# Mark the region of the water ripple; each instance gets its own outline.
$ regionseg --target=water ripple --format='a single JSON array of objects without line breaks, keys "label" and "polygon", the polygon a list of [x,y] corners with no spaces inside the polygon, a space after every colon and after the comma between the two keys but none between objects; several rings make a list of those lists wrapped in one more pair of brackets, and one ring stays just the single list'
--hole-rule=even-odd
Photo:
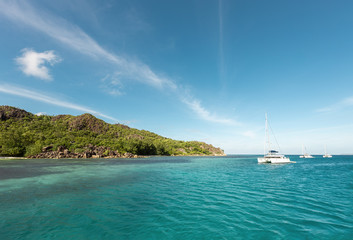
[{"label": "water ripple", "polygon": [[5,172],[9,173],[14,170],[14,165],[19,168],[15,178],[7,177],[0,182],[0,212],[0,235],[1,239],[155,239],[346,239],[350,239],[353,234],[353,196],[351,179],[353,179],[353,157],[347,157],[310,161],[293,158],[298,164],[282,165],[258,165],[255,157],[229,157],[215,158],[190,157],[178,158],[152,158],[150,164],[148,160],[127,162],[122,160],[113,161],[97,160],[91,164],[75,162],[53,162],[49,164],[40,160],[31,160],[25,164],[26,170],[15,164],[6,164],[0,167]]}]

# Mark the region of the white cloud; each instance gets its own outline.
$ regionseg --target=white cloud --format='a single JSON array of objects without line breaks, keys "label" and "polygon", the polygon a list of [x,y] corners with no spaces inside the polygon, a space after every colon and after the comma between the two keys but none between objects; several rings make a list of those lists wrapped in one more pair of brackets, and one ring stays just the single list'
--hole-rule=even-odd
[{"label": "white cloud", "polygon": [[[208,121],[225,124],[234,124],[234,120],[219,118],[201,106],[200,101],[192,98],[194,100],[188,100],[190,95],[183,91],[183,86],[177,84],[172,80],[154,72],[149,66],[144,63],[139,61],[121,57],[103,48],[92,38],[77,26],[72,24],[61,18],[47,14],[42,8],[40,12],[32,7],[28,1],[5,1],[0,1],[0,14],[15,22],[26,25],[51,37],[57,41],[81,53],[97,59],[101,59],[111,63],[116,67],[116,71],[119,72],[121,78],[127,80],[140,82],[151,86],[163,91],[170,91],[177,95],[181,101],[187,105],[194,113],[202,119]],[[120,95],[120,90],[114,90],[110,94]]]},{"label": "white cloud", "polygon": [[49,70],[44,64],[48,64],[52,66],[57,63],[61,61],[61,60],[58,56],[54,54],[54,51],[37,52],[31,49],[23,49],[22,52],[23,52],[22,56],[15,58],[16,62],[19,66],[23,73],[29,76],[32,76],[37,77],[44,80],[52,80],[52,76],[50,75],[49,74]]},{"label": "white cloud", "polygon": [[42,116],[47,114],[44,112],[39,112],[34,115],[38,116]]},{"label": "white cloud", "polygon": [[115,122],[119,122],[118,120],[110,116],[101,113],[86,107],[82,106],[56,98],[51,97],[41,93],[23,88],[18,87],[6,84],[0,84],[0,92],[1,92],[17,96],[23,97],[42,102],[66,108],[75,110],[86,113],[90,113],[97,116],[103,117],[103,118],[111,120]]},{"label": "white cloud", "polygon": [[348,107],[353,106],[353,97],[348,97],[338,102],[326,107],[318,109],[316,109],[316,112],[331,112],[335,111]]}]

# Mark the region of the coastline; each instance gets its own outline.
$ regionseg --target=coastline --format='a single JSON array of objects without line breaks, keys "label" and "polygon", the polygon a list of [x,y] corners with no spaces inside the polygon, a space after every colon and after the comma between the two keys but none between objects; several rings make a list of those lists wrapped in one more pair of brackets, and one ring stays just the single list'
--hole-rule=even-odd
[{"label": "coastline", "polygon": [[29,159],[25,157],[0,157],[0,161],[3,160],[10,160],[25,159]]},{"label": "coastline", "polygon": [[196,154],[192,154],[190,155],[132,155],[134,156],[129,155],[125,156],[123,155],[119,157],[115,156],[96,157],[96,155],[91,156],[93,157],[82,158],[62,157],[52,157],[50,158],[42,157],[0,157],[0,161],[3,160],[11,160],[40,159],[115,159],[119,158],[123,159],[140,158],[161,157],[218,157],[227,156],[227,154],[214,154],[210,155]]}]

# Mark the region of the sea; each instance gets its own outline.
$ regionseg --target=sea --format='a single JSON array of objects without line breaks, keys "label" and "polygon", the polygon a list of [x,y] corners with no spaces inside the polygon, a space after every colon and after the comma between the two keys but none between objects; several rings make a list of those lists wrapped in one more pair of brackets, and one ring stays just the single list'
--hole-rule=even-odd
[{"label": "sea", "polygon": [[334,156],[330,158],[316,157],[312,159],[301,159],[297,156],[288,156],[297,163],[276,165],[257,163],[257,156],[237,155],[230,155],[222,157],[157,157],[133,159],[36,159],[0,160],[0,239],[66,239],[139,239],[143,240],[154,239],[272,239],[353,239],[353,156]]}]

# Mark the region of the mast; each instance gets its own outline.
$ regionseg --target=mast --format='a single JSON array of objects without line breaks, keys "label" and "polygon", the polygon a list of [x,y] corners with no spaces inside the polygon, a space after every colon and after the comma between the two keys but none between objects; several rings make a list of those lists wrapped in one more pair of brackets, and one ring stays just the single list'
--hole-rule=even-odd
[{"label": "mast", "polygon": [[264,155],[266,155],[266,143],[267,135],[266,131],[267,121],[267,113],[265,113],[265,132],[264,147]]},{"label": "mast", "polygon": [[325,157],[327,154],[327,145],[325,145]]},{"label": "mast", "polygon": [[[267,151],[270,151],[270,139],[268,125],[268,121],[267,112],[265,115],[265,128],[266,140],[266,144],[264,145],[267,145]],[[265,150],[265,155],[266,153],[266,148]]]}]

